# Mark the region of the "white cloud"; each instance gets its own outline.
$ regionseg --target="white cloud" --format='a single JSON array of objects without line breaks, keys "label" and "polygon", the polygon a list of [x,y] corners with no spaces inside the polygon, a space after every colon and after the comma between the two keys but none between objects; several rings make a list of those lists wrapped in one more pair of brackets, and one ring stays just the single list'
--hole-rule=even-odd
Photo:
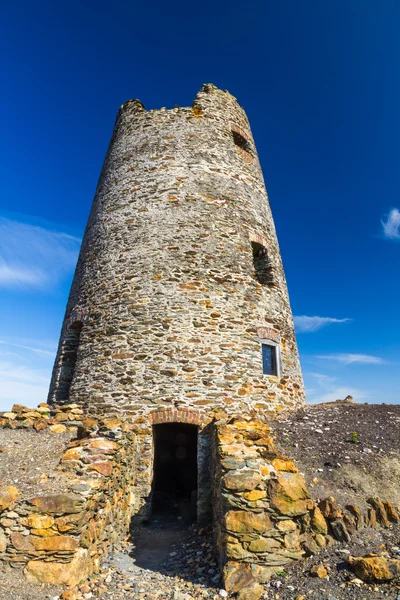
[{"label": "white cloud", "polygon": [[359,363],[360,364],[383,364],[385,361],[381,358],[376,356],[361,354],[345,353],[339,354],[336,354],[320,355],[316,358],[322,359],[331,360],[347,364]]},{"label": "white cloud", "polygon": [[368,398],[368,394],[364,391],[356,388],[346,387],[337,387],[334,389],[325,392],[321,390],[321,395],[311,399],[308,403],[314,404],[318,403],[333,402],[339,399],[343,400],[348,395],[352,396],[355,401],[359,401]]},{"label": "white cloud", "polygon": [[32,407],[47,400],[48,391],[53,364],[56,352],[56,345],[53,340],[42,340],[14,338],[10,339],[0,339],[0,411],[10,410],[14,402]]},{"label": "white cloud", "polygon": [[335,323],[343,323],[352,320],[348,318],[340,319],[328,317],[310,316],[306,316],[294,316],[294,321],[297,332],[313,332],[318,330],[328,325]]},{"label": "white cloud", "polygon": [[386,217],[386,223],[383,219],[381,222],[383,227],[384,236],[389,239],[396,240],[400,240],[400,212],[397,208],[393,208]]},{"label": "white cloud", "polygon": [[315,372],[305,373],[305,377],[312,377],[318,386],[318,389],[307,389],[307,398],[309,403],[312,404],[328,402],[333,402],[339,399],[343,400],[349,395],[353,397],[356,402],[369,397],[367,392],[363,390],[337,382],[335,377],[321,373]]},{"label": "white cloud", "polygon": [[20,287],[30,287],[39,288],[54,285],[66,274],[75,267],[80,244],[80,239],[65,233],[55,231],[42,227],[0,217],[0,286],[9,288]]},{"label": "white cloud", "polygon": [[0,361],[0,387],[1,391],[0,404],[0,410],[10,410],[14,403],[19,403],[30,407],[34,407],[41,402],[46,402],[50,379],[51,371],[51,366],[47,369],[34,369],[23,365],[8,361]]}]

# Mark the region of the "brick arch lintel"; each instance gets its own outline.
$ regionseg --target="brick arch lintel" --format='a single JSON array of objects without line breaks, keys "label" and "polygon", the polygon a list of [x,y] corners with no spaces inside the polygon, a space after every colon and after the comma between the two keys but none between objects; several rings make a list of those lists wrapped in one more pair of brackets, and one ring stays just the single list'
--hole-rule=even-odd
[{"label": "brick arch lintel", "polygon": [[191,409],[177,408],[170,408],[164,409],[162,408],[149,412],[149,418],[151,425],[166,423],[173,423],[175,422],[191,424],[201,426],[205,419],[205,415],[203,412]]},{"label": "brick arch lintel", "polygon": [[262,235],[258,233],[254,232],[250,232],[249,234],[249,238],[251,242],[255,242],[261,245],[265,248],[269,247],[268,246],[268,243],[265,237]]}]

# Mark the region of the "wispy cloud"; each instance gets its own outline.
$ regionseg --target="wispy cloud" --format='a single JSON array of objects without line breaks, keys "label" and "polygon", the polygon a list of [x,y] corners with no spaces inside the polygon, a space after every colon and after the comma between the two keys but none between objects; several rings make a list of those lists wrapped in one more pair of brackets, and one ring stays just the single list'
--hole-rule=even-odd
[{"label": "wispy cloud", "polygon": [[56,351],[56,343],[52,340],[42,340],[15,338],[13,339],[0,339],[0,410],[9,410],[14,403],[20,403],[31,407],[46,401],[53,363]]},{"label": "wispy cloud", "polygon": [[335,377],[320,373],[312,372],[314,373],[309,373],[309,375],[316,379],[318,383],[322,386],[333,383],[336,379]]},{"label": "wispy cloud", "polygon": [[0,386],[1,390],[0,405],[0,410],[9,410],[13,403],[18,403],[33,407],[40,403],[46,401],[51,372],[51,366],[47,369],[38,369],[30,368],[15,362],[7,361],[0,361]]},{"label": "wispy cloud", "polygon": [[386,220],[382,219],[381,221],[383,229],[384,236],[388,239],[395,240],[400,240],[400,212],[397,208],[393,208],[385,218]]},{"label": "wispy cloud", "polygon": [[368,394],[364,391],[360,389],[348,387],[335,387],[334,389],[325,392],[321,390],[321,395],[313,398],[309,401],[312,404],[320,403],[333,402],[337,400],[342,400],[349,395],[353,397],[355,401],[359,401],[363,399],[368,398]]},{"label": "wispy cloud", "polygon": [[0,286],[9,288],[22,287],[41,288],[56,284],[63,276],[75,267],[80,244],[80,239],[74,236],[42,227],[0,217]]},{"label": "wispy cloud", "polygon": [[294,321],[297,332],[312,332],[317,331],[322,328],[331,324],[338,323],[342,323],[349,322],[351,319],[348,318],[340,319],[330,317],[308,316],[302,315],[304,316],[294,316]]},{"label": "wispy cloud", "polygon": [[347,353],[341,353],[337,354],[318,355],[317,358],[322,359],[328,360],[335,361],[345,364],[351,364],[355,363],[364,364],[384,364],[385,362],[383,359],[377,356],[361,354]]},{"label": "wispy cloud", "polygon": [[340,399],[343,400],[348,395],[352,396],[354,400],[359,401],[369,397],[367,391],[351,386],[347,386],[341,382],[337,382],[337,378],[323,373],[315,372],[305,373],[305,378],[313,377],[313,383],[317,383],[318,388],[307,388],[307,396],[308,402],[312,404],[329,402],[333,402]]},{"label": "wispy cloud", "polygon": [[0,340],[0,344],[22,349],[32,352],[41,356],[54,358],[56,349],[56,347],[54,344],[54,350],[46,349],[18,343],[9,342],[5,340]]}]

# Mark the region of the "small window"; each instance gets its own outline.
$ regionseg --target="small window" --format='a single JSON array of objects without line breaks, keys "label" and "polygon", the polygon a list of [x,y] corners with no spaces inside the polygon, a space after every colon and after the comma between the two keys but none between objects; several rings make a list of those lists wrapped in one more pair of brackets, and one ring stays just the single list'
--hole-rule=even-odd
[{"label": "small window", "polygon": [[266,248],[261,244],[256,242],[252,242],[253,259],[253,263],[255,271],[255,276],[258,282],[262,285],[273,285],[273,274],[272,267],[267,254]]},{"label": "small window", "polygon": [[250,154],[251,154],[251,145],[249,141],[242,135],[238,132],[234,130],[232,130],[232,132],[233,140],[236,146],[242,150]]},{"label": "small window", "polygon": [[266,375],[275,376],[279,376],[279,365],[278,346],[272,344],[262,343],[262,353],[263,373]]}]

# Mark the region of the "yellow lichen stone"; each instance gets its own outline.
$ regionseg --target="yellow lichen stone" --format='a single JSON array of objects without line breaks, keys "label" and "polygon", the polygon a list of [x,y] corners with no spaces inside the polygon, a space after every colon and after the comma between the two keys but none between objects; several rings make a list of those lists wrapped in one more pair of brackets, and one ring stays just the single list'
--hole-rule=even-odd
[{"label": "yellow lichen stone", "polygon": [[29,527],[35,529],[47,529],[53,526],[55,522],[55,520],[52,516],[46,515],[33,514],[28,516],[27,522]]},{"label": "yellow lichen stone", "polygon": [[64,425],[60,424],[49,425],[49,430],[53,433],[64,433],[67,429],[68,428]]},{"label": "yellow lichen stone", "polygon": [[262,499],[266,497],[266,492],[264,491],[256,490],[252,490],[252,491],[244,493],[243,492],[243,497],[250,501],[256,501]]},{"label": "yellow lichen stone", "polygon": [[276,458],[272,460],[272,464],[275,469],[279,471],[294,472],[292,473],[298,472],[298,470],[291,460],[290,460],[286,458]]},{"label": "yellow lichen stone", "polygon": [[13,486],[8,486],[0,490],[0,512],[10,507],[16,500],[19,494],[19,492],[17,488]]},{"label": "yellow lichen stone", "polygon": [[66,585],[71,587],[83,580],[91,573],[92,567],[89,556],[89,551],[82,548],[75,551],[73,561],[66,563],[60,563],[35,560],[29,561],[26,566],[24,572],[28,580],[33,583],[45,583],[59,585]]}]

